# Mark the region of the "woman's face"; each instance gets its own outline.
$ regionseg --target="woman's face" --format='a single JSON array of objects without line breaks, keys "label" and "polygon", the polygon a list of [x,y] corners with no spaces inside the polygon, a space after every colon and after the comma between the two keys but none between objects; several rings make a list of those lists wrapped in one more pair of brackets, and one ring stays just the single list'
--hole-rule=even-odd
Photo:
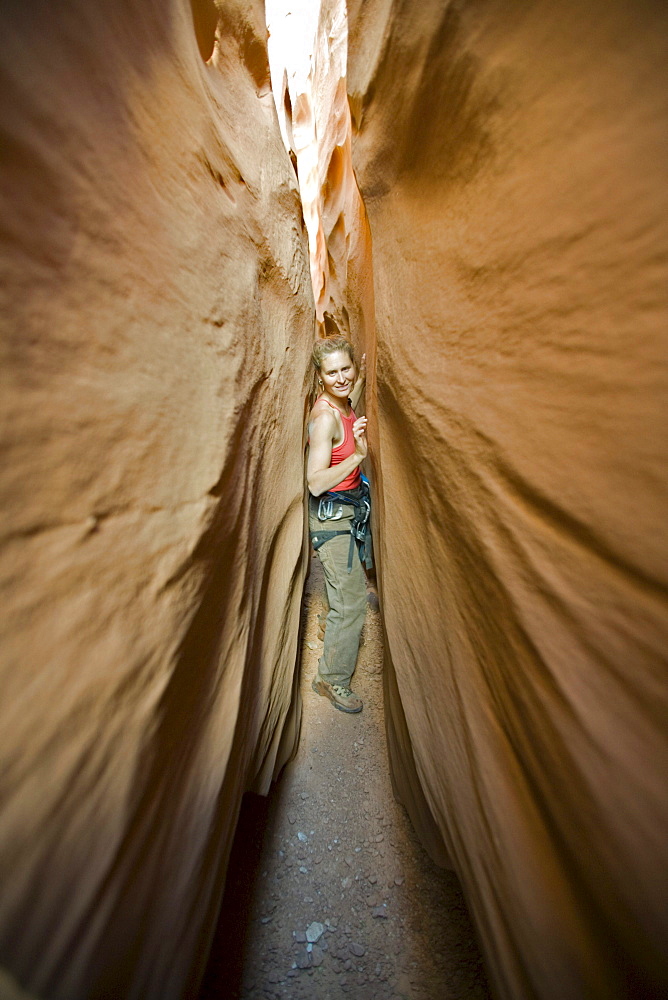
[{"label": "woman's face", "polygon": [[347,400],[354,385],[356,374],[355,366],[347,352],[343,351],[337,351],[325,356],[321,362],[320,377],[325,390],[334,397],[341,400]]}]

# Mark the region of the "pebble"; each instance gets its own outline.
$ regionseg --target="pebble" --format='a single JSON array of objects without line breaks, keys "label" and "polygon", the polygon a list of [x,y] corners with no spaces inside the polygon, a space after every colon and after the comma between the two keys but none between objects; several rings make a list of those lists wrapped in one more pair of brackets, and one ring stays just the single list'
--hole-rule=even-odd
[{"label": "pebble", "polygon": [[293,931],[293,935],[297,943],[306,943],[307,938],[305,932],[301,931]]},{"label": "pebble", "polygon": [[350,942],[349,949],[352,954],[357,957],[362,957],[365,953],[366,949],[360,944],[356,942]]},{"label": "pebble", "polygon": [[321,948],[317,945],[313,945],[311,956],[312,964],[315,968],[321,965],[324,959],[324,954]]},{"label": "pebble", "polygon": [[324,924],[313,921],[306,930],[306,939],[308,942],[315,943],[320,939],[325,930]]},{"label": "pebble", "polygon": [[287,817],[290,824],[293,825],[296,821],[296,817],[294,813],[288,812]]},{"label": "pebble", "polygon": [[304,866],[303,865],[299,867],[299,872],[303,874],[307,874],[308,873],[308,869]]},{"label": "pebble", "polygon": [[377,918],[387,918],[388,914],[387,913],[384,905],[380,905],[382,906],[377,906],[373,908],[372,913],[372,917]]},{"label": "pebble", "polygon": [[302,842],[307,842],[308,838],[306,834],[301,831],[297,833],[298,840]]}]

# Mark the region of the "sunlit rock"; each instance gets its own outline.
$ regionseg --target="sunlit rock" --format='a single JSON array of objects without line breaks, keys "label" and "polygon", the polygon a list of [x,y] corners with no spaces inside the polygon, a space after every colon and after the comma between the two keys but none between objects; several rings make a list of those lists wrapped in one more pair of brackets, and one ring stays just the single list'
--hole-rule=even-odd
[{"label": "sunlit rock", "polygon": [[354,175],[351,156],[351,119],[346,89],[347,21],[345,0],[266,0],[269,59],[272,85],[281,134],[295,166],[309,240],[311,277],[319,332],[349,334],[356,345],[373,348],[373,292],[370,236],[364,207]]}]

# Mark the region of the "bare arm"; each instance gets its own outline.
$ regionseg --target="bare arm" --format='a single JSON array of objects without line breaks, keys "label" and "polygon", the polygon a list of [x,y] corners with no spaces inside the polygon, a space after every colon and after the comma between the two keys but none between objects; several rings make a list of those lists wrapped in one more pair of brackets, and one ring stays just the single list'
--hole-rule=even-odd
[{"label": "bare arm", "polygon": [[356,410],[358,404],[364,388],[366,379],[366,354],[363,354],[360,363],[358,376],[356,381],[350,394],[350,401],[353,409]]},{"label": "bare arm", "polygon": [[353,423],[353,433],[355,441],[355,452],[335,467],[330,468],[332,445],[337,429],[336,421],[333,414],[324,412],[315,416],[309,426],[309,452],[307,466],[307,480],[310,493],[314,496],[319,496],[335,487],[354,471],[367,454],[367,444],[365,435],[366,425],[366,417],[360,418]]}]

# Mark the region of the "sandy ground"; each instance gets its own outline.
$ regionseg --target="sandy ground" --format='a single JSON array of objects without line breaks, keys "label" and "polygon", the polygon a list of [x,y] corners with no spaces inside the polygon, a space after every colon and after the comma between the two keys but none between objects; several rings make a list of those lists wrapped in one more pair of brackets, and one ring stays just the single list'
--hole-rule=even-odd
[{"label": "sandy ground", "polygon": [[299,752],[268,799],[247,795],[231,859],[223,913],[199,1000],[334,1000],[345,994],[357,1000],[486,1000],[490,992],[457,876],[435,866],[419,845],[403,808],[393,799],[387,761],[382,696],[382,631],[376,594],[369,589],[367,617],[353,688],[364,700],[363,713],[346,715],[310,689],[323,646],[318,636],[318,617],[326,615],[326,597],[320,562],[314,557],[304,597],[301,673],[304,708]]}]

